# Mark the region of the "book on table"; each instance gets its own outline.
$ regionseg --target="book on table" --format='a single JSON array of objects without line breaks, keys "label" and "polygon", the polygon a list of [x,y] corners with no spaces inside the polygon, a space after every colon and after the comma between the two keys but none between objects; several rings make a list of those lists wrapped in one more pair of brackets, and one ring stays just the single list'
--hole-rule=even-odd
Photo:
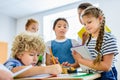
[{"label": "book on table", "polygon": [[[31,68],[32,68],[32,65],[28,66],[25,68],[19,71],[14,73],[5,67],[4,65],[0,64],[0,69],[8,72],[16,79],[15,77],[16,77],[20,74],[21,74]],[[39,75],[31,76],[23,78],[20,78],[21,79],[42,79],[52,77],[54,77],[58,75],[50,74],[41,74]],[[18,79],[19,79],[19,78],[18,78]]]},{"label": "book on table", "polygon": [[15,77],[24,72],[33,67],[31,66],[33,65],[28,66],[25,68],[19,71],[14,73],[5,67],[4,65],[0,64],[0,69],[4,70],[12,74],[13,77]]}]

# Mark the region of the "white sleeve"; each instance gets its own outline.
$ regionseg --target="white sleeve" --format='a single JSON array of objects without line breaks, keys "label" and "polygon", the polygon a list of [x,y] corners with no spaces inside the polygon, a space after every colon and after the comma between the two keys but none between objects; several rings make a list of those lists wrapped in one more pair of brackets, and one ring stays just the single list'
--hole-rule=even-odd
[{"label": "white sleeve", "polygon": [[51,48],[51,41],[49,41],[45,44],[46,46],[46,50],[45,51],[48,55],[50,53],[49,48]]},{"label": "white sleeve", "polygon": [[50,53],[49,49],[51,46],[51,41],[49,41],[45,43],[45,48],[46,46],[45,50],[42,61],[42,65],[44,66],[46,62],[46,54],[49,54]]},{"label": "white sleeve", "polygon": [[74,39],[71,39],[72,45],[72,47],[77,46],[81,45],[80,44],[79,42]]}]

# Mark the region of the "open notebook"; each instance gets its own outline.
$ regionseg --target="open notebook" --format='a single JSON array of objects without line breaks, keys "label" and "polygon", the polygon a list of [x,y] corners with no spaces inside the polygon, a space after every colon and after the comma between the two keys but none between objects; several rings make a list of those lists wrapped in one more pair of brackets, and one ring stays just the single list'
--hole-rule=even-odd
[{"label": "open notebook", "polygon": [[13,77],[15,77],[20,74],[33,67],[31,66],[33,65],[28,66],[25,68],[19,71],[14,73],[12,72],[4,66],[5,65],[0,64],[0,69],[4,70],[12,74]]},{"label": "open notebook", "polygon": [[[83,58],[87,59],[92,60],[92,57],[87,47],[88,46],[83,46],[79,45],[81,46],[72,47],[71,50],[73,51],[74,50],[80,54]],[[85,71],[89,69],[90,69],[90,68],[81,64],[80,65],[82,70]]]}]

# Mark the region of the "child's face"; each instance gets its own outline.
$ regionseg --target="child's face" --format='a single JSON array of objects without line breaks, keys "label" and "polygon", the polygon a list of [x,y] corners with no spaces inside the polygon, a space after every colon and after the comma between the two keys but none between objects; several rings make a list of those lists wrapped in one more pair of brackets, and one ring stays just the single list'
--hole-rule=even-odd
[{"label": "child's face", "polygon": [[96,18],[90,15],[85,15],[87,16],[83,16],[82,21],[83,19],[83,24],[84,24],[86,29],[89,33],[95,35],[93,34],[98,34],[100,29],[100,19],[98,18]]},{"label": "child's face", "polygon": [[38,30],[38,24],[36,23],[32,23],[32,24],[28,26],[27,31],[33,32],[37,32]]},{"label": "child's face", "polygon": [[25,66],[31,65],[35,66],[37,64],[39,55],[36,51],[28,52],[30,51],[24,51],[22,55],[21,53],[18,57]]},{"label": "child's face", "polygon": [[68,29],[68,26],[66,22],[62,20],[59,20],[55,26],[54,32],[55,30],[56,37],[65,37],[65,35]]}]

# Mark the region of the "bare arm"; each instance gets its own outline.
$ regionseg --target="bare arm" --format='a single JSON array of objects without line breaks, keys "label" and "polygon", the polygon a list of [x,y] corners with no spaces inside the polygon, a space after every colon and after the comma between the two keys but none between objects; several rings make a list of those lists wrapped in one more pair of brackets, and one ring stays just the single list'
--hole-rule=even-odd
[{"label": "bare arm", "polygon": [[103,60],[99,63],[101,64],[97,64],[95,65],[93,64],[93,60],[88,60],[81,57],[83,56],[80,56],[80,54],[76,52],[74,52],[73,55],[76,61],[77,59],[78,63],[82,64],[96,70],[109,71],[111,67],[113,58],[114,56],[114,54],[108,54],[103,56]]},{"label": "bare arm", "polygon": [[[58,74],[62,72],[62,69],[60,65],[58,64],[54,65],[46,66],[42,67],[44,66],[34,66],[28,70],[24,72],[18,76],[16,77],[23,77],[32,76],[40,74]],[[27,66],[19,66],[21,67],[16,67],[11,70],[14,72],[16,72],[26,67]]]},{"label": "bare arm", "polygon": [[0,80],[13,80],[12,75],[8,72],[0,69]]}]

